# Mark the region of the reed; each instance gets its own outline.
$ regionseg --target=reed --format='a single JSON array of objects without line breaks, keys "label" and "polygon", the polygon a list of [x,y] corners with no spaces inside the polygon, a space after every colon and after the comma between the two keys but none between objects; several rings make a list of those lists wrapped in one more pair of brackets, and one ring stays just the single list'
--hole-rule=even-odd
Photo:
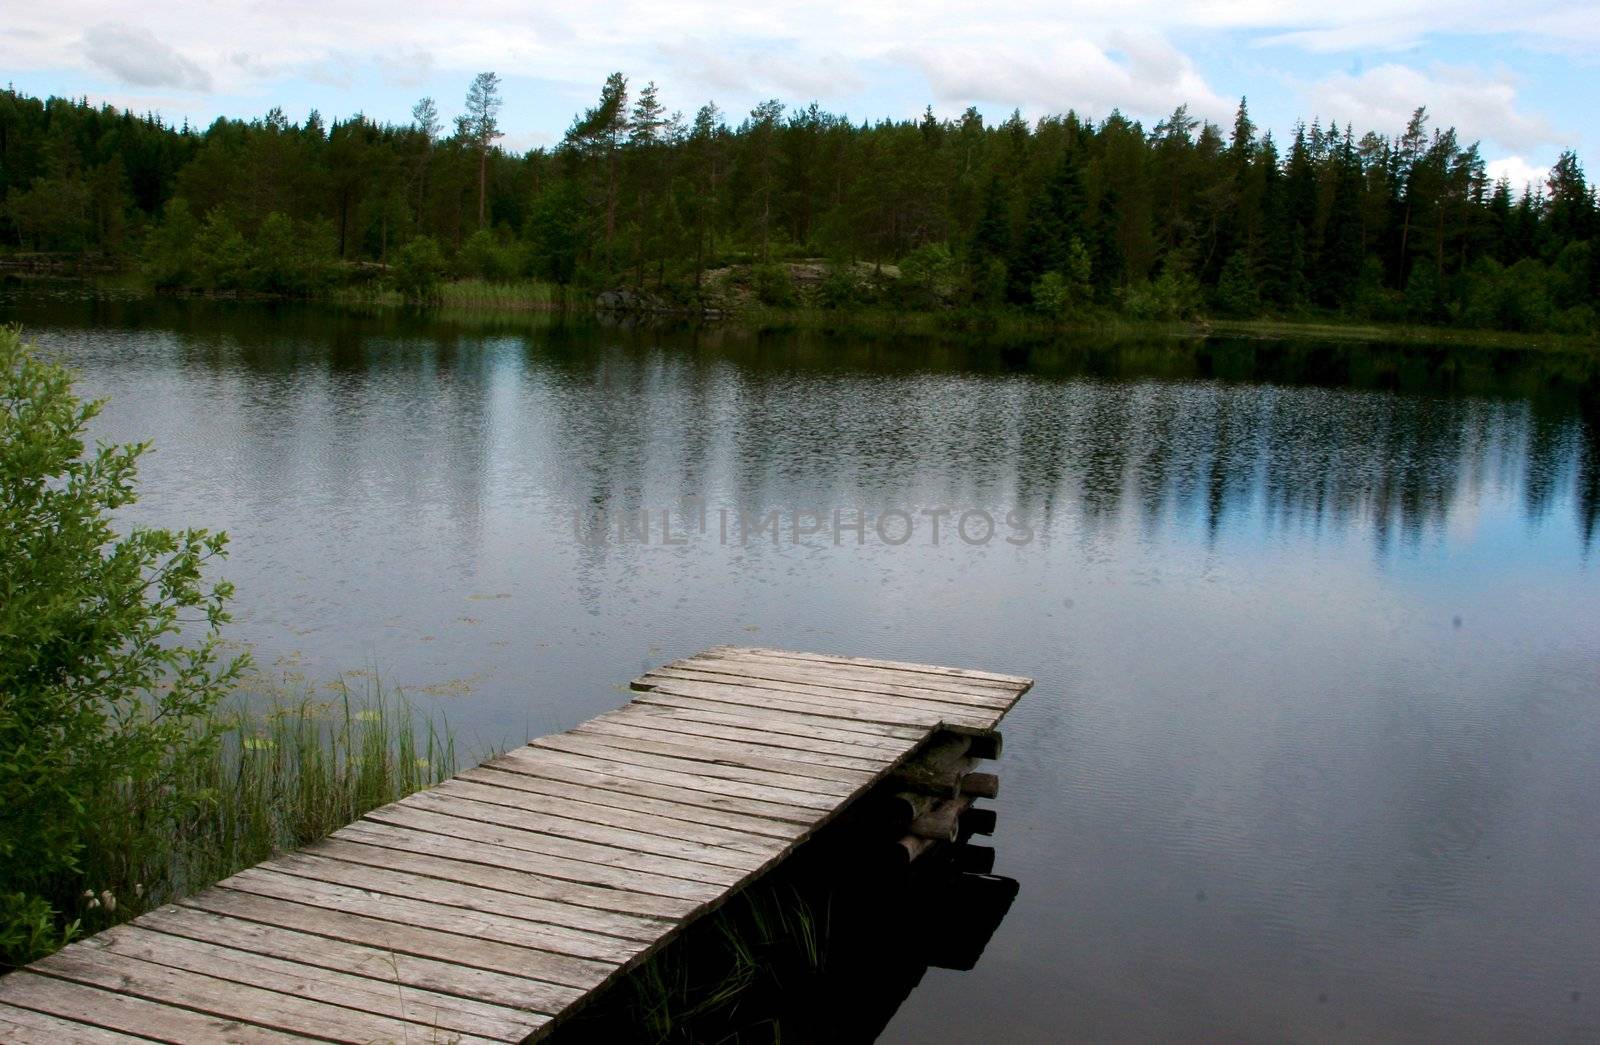
[{"label": "reed", "polygon": [[[319,692],[303,683],[249,686],[211,715],[207,754],[175,767],[160,786],[171,791],[150,795],[126,786],[107,796],[102,831],[85,856],[77,916],[80,932],[91,932],[189,894],[281,852],[312,843],[377,807],[442,781],[457,768],[455,744],[447,723],[421,719],[405,695],[369,676],[358,689],[338,680]],[[174,792],[184,813],[174,820],[170,814]]]}]

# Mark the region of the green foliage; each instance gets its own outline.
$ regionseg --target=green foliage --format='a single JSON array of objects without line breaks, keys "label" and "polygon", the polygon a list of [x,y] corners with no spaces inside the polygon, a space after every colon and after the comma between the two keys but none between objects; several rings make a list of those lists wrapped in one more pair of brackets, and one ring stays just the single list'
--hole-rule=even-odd
[{"label": "green foliage", "polygon": [[202,223],[193,244],[194,258],[192,269],[195,274],[194,287],[211,290],[238,290],[245,284],[249,252],[245,239],[223,209],[212,210]]},{"label": "green foliage", "polygon": [[1555,313],[1551,299],[1551,282],[1547,268],[1533,259],[1524,259],[1509,267],[1503,266],[1491,259],[1483,259],[1467,274],[1462,321],[1469,326],[1523,332],[1543,331],[1551,328]]},{"label": "green foliage", "polygon": [[901,277],[896,287],[898,300],[903,307],[929,309],[941,307],[954,293],[957,270],[956,263],[945,243],[932,243],[921,247],[901,259],[899,266]]},{"label": "green foliage", "polygon": [[752,272],[753,289],[757,300],[762,304],[771,307],[784,308],[793,307],[799,303],[799,297],[787,267],[781,264],[757,265]]},{"label": "green foliage", "polygon": [[1234,252],[1223,266],[1217,286],[1215,297],[1217,311],[1224,316],[1244,318],[1259,315],[1261,304],[1257,283],[1251,272],[1248,259],[1243,252]]},{"label": "green foliage", "polygon": [[[1194,311],[1182,280],[1162,281],[1176,260],[1218,312],[1342,313],[1426,323],[1480,324],[1504,316],[1528,329],[1571,329],[1600,296],[1600,266],[1591,258],[1600,223],[1595,190],[1573,151],[1562,151],[1545,184],[1527,195],[1490,181],[1478,150],[1417,110],[1405,126],[1366,133],[1298,125],[1283,149],[1239,107],[1230,133],[1181,109],[1149,128],[1116,112],[1096,123],[1070,113],[985,126],[981,116],[864,121],[764,100],[734,127],[710,104],[686,127],[665,109],[652,83],[630,104],[628,77],[615,72],[557,147],[516,155],[498,147],[500,80],[480,73],[452,135],[429,99],[406,125],[310,118],[296,127],[276,108],[258,120],[219,119],[200,132],[77,101],[0,92],[0,250],[108,251],[143,242],[145,271],[158,286],[290,295],[313,294],[393,261],[394,247],[422,236],[460,247],[454,275],[494,283],[529,276],[558,284],[654,286],[657,295],[692,297],[718,259],[847,258],[872,266],[944,242],[959,260],[957,274],[820,293],[825,307],[936,308],[953,298],[984,309],[1034,305],[1033,289],[1049,271],[1068,276],[1071,243],[1087,249],[1097,307],[1167,315]],[[1543,285],[1526,309],[1499,294],[1504,280]],[[1508,270],[1527,260],[1543,268],[1509,277],[1479,268],[1488,259]],[[1259,306],[1238,277],[1247,264]]]},{"label": "green foliage", "polygon": [[546,186],[536,198],[525,229],[531,253],[533,273],[536,277],[565,285],[574,282],[585,240],[585,211],[583,197],[577,185],[570,181],[562,180]]},{"label": "green foliage", "polygon": [[1133,318],[1147,320],[1179,320],[1191,318],[1198,310],[1201,298],[1200,284],[1188,272],[1176,265],[1166,267],[1157,280],[1132,285],[1123,294],[1123,311]]},{"label": "green foliage", "polygon": [[969,269],[968,297],[973,304],[992,307],[1001,305],[1004,301],[1009,281],[1009,274],[1003,258],[989,256],[973,262]]},{"label": "green foliage", "polygon": [[102,445],[86,455],[82,434],[102,404],[80,402],[73,394],[68,370],[40,359],[13,328],[0,334],[0,591],[0,752],[0,888],[4,961],[18,963],[71,933],[84,881],[105,881],[144,857],[142,850],[194,812],[200,797],[170,786],[215,752],[215,739],[203,726],[243,664],[219,657],[219,632],[232,589],[228,583],[205,584],[204,565],[224,554],[226,536],[197,529],[174,531],[134,526],[118,532],[112,514],[134,501],[137,461],[147,445]]},{"label": "green foliage", "polygon": [[393,285],[406,301],[416,303],[428,302],[437,298],[440,284],[446,269],[445,259],[436,242],[429,237],[421,236],[408,242],[397,253],[389,275]]},{"label": "green foliage", "polygon": [[330,684],[324,694],[299,679],[282,684],[256,676],[245,679],[240,699],[216,710],[207,724],[218,739],[213,757],[193,761],[173,785],[179,792],[208,797],[135,872],[143,905],[150,906],[176,899],[282,851],[304,846],[355,820],[372,809],[443,780],[457,769],[454,742],[448,731],[421,724],[403,694],[391,694],[369,673],[364,686],[355,692],[343,679]]},{"label": "green foliage", "polygon": [[156,287],[173,288],[193,285],[198,277],[195,243],[200,227],[184,198],[179,197],[169,202],[163,220],[149,236],[145,249],[144,266],[145,272]]},{"label": "green foliage", "polygon": [[518,275],[521,265],[515,249],[508,244],[502,244],[492,231],[481,229],[472,234],[462,245],[457,255],[455,269],[459,276],[491,282],[498,282],[511,279]]},{"label": "green foliage", "polygon": [[1049,270],[1035,282],[1030,291],[1034,309],[1044,315],[1058,319],[1067,318],[1079,312],[1092,302],[1091,262],[1088,252],[1079,240],[1073,239],[1066,249],[1062,268]]},{"label": "green foliage", "polygon": [[845,262],[830,263],[828,272],[818,290],[818,301],[823,308],[836,310],[849,308],[860,301],[860,288],[858,282]]},{"label": "green foliage", "polygon": [[81,179],[58,177],[40,180],[27,190],[12,189],[4,201],[3,212],[15,228],[21,244],[32,249],[52,251],[76,251],[86,249],[93,241],[93,228],[90,218],[90,198],[88,188]]},{"label": "green foliage", "polygon": [[308,296],[327,287],[331,277],[329,260],[331,253],[326,244],[325,230],[298,228],[284,215],[274,212],[261,223],[251,244],[242,279],[243,286],[254,292],[283,296]]}]

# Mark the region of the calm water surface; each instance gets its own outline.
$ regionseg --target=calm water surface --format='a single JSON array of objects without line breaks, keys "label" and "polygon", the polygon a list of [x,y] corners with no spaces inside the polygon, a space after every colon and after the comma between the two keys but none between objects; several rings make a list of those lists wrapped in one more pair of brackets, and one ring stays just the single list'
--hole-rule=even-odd
[{"label": "calm water surface", "polygon": [[[742,642],[978,666],[1035,676],[1039,684],[1008,720],[996,869],[1021,881],[1021,893],[975,971],[929,973],[892,1022],[884,1040],[1600,1040],[1600,462],[1588,365],[1503,354],[1246,344],[1021,347],[625,331],[583,323],[458,324],[291,309],[73,300],[14,289],[0,296],[0,321],[17,321],[80,369],[85,392],[112,398],[96,432],[108,440],[153,439],[138,519],[229,530],[239,637],[266,667],[319,679],[371,667],[446,714],[469,748],[560,730],[623,702],[622,685],[641,669],[715,643]],[[791,535],[790,512],[906,512],[919,526],[907,542]],[[1001,525],[987,545],[930,537],[925,509],[984,510]],[[577,540],[576,520],[648,509],[651,543]],[[781,541],[720,539],[718,510],[783,513]],[[683,497],[708,504],[708,530],[684,532]],[[1030,542],[1006,543],[1012,509],[1035,530]],[[681,541],[660,544],[661,509]]]}]

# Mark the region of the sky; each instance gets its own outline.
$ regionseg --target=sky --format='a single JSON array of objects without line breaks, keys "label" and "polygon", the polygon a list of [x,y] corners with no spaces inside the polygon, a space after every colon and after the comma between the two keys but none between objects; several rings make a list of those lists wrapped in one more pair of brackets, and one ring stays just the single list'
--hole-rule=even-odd
[{"label": "sky", "polygon": [[314,108],[327,120],[360,112],[380,121],[406,122],[418,97],[434,96],[448,124],[476,71],[494,70],[503,78],[505,146],[519,150],[556,143],[578,110],[593,103],[606,74],[620,69],[636,87],[653,79],[668,106],[688,113],[714,100],[733,123],[767,97],[864,119],[916,117],[926,105],[951,118],[973,104],[992,122],[1018,108],[1030,119],[1071,109],[1098,120],[1115,108],[1151,124],[1180,104],[1228,128],[1241,95],[1258,125],[1284,138],[1298,117],[1397,135],[1416,105],[1427,106],[1433,126],[1455,126],[1464,141],[1479,141],[1491,173],[1521,185],[1539,179],[1564,148],[1593,151],[1585,130],[1600,90],[1600,5],[1591,0],[1426,0],[1403,4],[1384,0],[1211,0],[1199,3],[1009,0],[979,4],[934,0],[814,0],[808,3],[608,0],[561,4],[503,0],[413,6],[369,0],[125,4],[101,0],[59,0],[49,5],[7,0],[0,7],[0,76],[26,94],[80,97],[206,125],[216,116],[257,117],[276,104],[297,122]]}]

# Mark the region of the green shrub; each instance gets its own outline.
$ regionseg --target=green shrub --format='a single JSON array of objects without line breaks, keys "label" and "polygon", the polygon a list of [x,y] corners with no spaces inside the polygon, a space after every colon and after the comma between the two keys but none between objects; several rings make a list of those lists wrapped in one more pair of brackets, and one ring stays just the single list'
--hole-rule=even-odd
[{"label": "green shrub", "polygon": [[954,287],[956,264],[947,247],[939,242],[918,248],[900,261],[901,278],[897,287],[897,295],[903,307],[922,309],[938,307],[952,294]]},{"label": "green shrub", "polygon": [[444,257],[436,242],[431,237],[419,236],[406,243],[397,253],[390,271],[390,278],[395,288],[405,300],[415,303],[435,300],[438,296],[440,283],[446,268]]},{"label": "green shrub", "polygon": [[197,277],[197,260],[195,249],[199,226],[186,200],[178,196],[168,203],[162,220],[152,231],[145,243],[144,272],[156,287],[163,288],[191,286]]},{"label": "green shrub", "polygon": [[81,403],[72,392],[70,371],[39,358],[14,329],[0,330],[0,587],[0,807],[0,957],[9,964],[28,960],[74,933],[84,881],[105,880],[112,863],[132,858],[109,844],[110,837],[160,839],[202,799],[170,784],[215,754],[215,738],[203,724],[243,667],[242,657],[222,664],[218,644],[232,585],[204,583],[203,567],[225,553],[226,536],[203,531],[112,527],[113,513],[135,501],[136,463],[148,444],[104,445],[85,455],[84,430],[102,403]]},{"label": "green shrub", "polygon": [[1047,271],[1031,286],[1031,300],[1036,311],[1053,318],[1067,318],[1080,310],[1092,300],[1091,261],[1086,250],[1080,241],[1074,239],[1068,248],[1064,270]]},{"label": "green shrub", "polygon": [[1201,295],[1200,286],[1194,278],[1180,267],[1168,265],[1157,280],[1138,283],[1127,288],[1123,294],[1123,310],[1132,318],[1150,320],[1177,320],[1191,318],[1199,307]]},{"label": "green shrub", "polygon": [[755,296],[761,304],[771,307],[793,307],[798,304],[798,295],[787,268],[780,264],[758,265],[753,271],[752,277]]},{"label": "green shrub", "polygon": [[1235,251],[1222,267],[1214,297],[1217,310],[1222,315],[1233,317],[1250,317],[1259,313],[1261,303],[1257,282],[1250,269],[1248,258],[1243,251]]},{"label": "green shrub", "polygon": [[519,275],[523,265],[514,245],[502,245],[491,231],[479,228],[462,245],[456,257],[456,269],[457,275],[493,283],[507,281]]},{"label": "green shrub", "polygon": [[822,308],[829,309],[846,309],[859,302],[859,287],[846,262],[839,262],[830,265],[828,273],[818,289],[818,301]]}]

